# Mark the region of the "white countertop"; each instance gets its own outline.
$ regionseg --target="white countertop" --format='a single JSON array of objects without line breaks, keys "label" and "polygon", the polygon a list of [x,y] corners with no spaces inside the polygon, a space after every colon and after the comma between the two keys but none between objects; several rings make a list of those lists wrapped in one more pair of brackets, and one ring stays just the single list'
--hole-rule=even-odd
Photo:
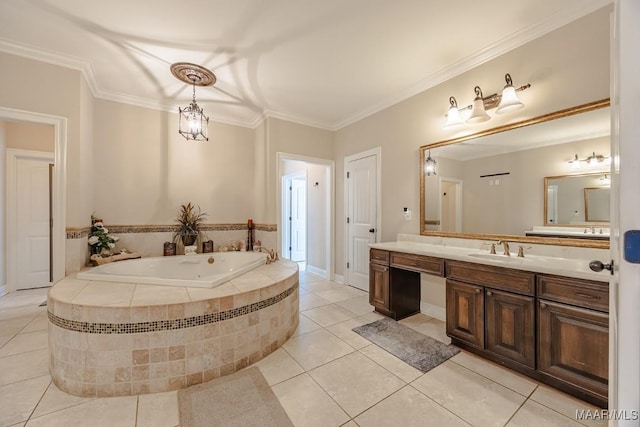
[{"label": "white countertop", "polygon": [[544,273],[583,279],[608,282],[611,276],[610,271],[595,272],[589,269],[590,259],[565,258],[535,255],[528,255],[525,250],[525,258],[518,258],[515,253],[510,256],[502,255],[502,246],[496,246],[496,254],[489,254],[489,248],[482,250],[464,247],[447,246],[435,244],[421,243],[406,241],[397,241],[393,242],[375,243],[368,246],[383,250],[423,255],[482,264],[528,271],[539,273]]}]

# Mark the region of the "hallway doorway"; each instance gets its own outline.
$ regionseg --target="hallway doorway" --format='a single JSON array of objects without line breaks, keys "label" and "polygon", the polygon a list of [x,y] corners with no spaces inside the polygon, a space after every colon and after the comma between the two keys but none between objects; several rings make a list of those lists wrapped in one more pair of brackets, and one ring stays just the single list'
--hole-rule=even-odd
[{"label": "hallway doorway", "polygon": [[283,257],[297,262],[301,268],[332,281],[334,272],[333,266],[334,250],[333,236],[334,232],[333,220],[334,216],[334,161],[277,152],[276,172],[278,181],[277,207],[278,251]]}]

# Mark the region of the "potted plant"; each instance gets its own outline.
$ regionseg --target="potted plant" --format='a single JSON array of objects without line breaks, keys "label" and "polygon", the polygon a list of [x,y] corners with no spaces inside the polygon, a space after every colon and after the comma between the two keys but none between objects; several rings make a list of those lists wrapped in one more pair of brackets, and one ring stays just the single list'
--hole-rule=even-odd
[{"label": "potted plant", "polygon": [[117,236],[111,236],[108,229],[104,225],[101,219],[100,219],[91,214],[91,228],[88,239],[88,243],[91,248],[91,254],[105,255],[106,256],[110,255],[110,251],[115,247],[115,243],[119,240]]},{"label": "potted plant", "polygon": [[200,243],[203,239],[203,235],[201,228],[204,223],[204,219],[207,214],[201,211],[199,206],[196,207],[190,203],[181,205],[180,211],[176,221],[178,224],[178,229],[174,232],[173,239],[178,246],[182,245],[185,249],[185,253],[191,253],[195,252]]}]

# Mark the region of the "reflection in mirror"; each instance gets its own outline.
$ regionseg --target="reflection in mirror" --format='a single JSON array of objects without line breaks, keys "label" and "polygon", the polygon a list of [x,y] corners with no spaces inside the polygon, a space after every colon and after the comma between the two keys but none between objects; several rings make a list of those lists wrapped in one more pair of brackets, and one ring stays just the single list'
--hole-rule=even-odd
[{"label": "reflection in mirror", "polygon": [[610,185],[605,174],[601,173],[590,174],[570,175],[551,177],[545,177],[544,187],[545,207],[545,225],[566,226],[574,226],[583,227],[597,221],[599,227],[608,226],[609,218],[609,193]]},{"label": "reflection in mirror", "polygon": [[[437,175],[421,173],[421,234],[443,236],[493,239],[508,238],[513,241],[564,244],[583,246],[605,247],[609,243],[596,240],[601,236],[577,236],[577,228],[570,230],[563,242],[543,237],[532,237],[532,231],[554,224],[554,235],[558,234],[560,224],[577,227],[596,220],[586,219],[586,208],[583,188],[603,187],[597,184],[583,185],[580,189],[580,206],[576,209],[580,217],[547,221],[546,190],[544,195],[539,191],[547,177],[597,173],[598,178],[609,172],[609,164],[599,159],[608,159],[610,148],[610,113],[607,99],[476,134],[423,146],[420,151],[422,168],[428,151],[437,163]],[[589,205],[589,218],[595,215],[602,216],[603,211]],[[589,194],[589,200],[603,198]],[[595,153],[597,159],[587,162]],[[581,162],[571,162],[577,157]],[[606,225],[599,221],[599,228]]]},{"label": "reflection in mirror", "polygon": [[610,219],[609,205],[610,203],[610,187],[605,187],[603,188],[584,188],[585,208],[585,218],[587,222],[598,222],[609,223]]}]

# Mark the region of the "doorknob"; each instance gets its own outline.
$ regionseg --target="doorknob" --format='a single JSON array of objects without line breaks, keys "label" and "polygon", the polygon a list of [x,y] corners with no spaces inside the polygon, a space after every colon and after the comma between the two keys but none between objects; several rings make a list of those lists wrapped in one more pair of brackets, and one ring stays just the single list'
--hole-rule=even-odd
[{"label": "doorknob", "polygon": [[370,233],[375,233],[375,228],[372,228],[370,229],[369,230]]},{"label": "doorknob", "polygon": [[605,269],[610,271],[612,276],[613,274],[614,262],[613,259],[610,264],[604,264],[600,261],[598,260],[594,260],[589,263],[589,268],[593,271],[599,272]]}]

